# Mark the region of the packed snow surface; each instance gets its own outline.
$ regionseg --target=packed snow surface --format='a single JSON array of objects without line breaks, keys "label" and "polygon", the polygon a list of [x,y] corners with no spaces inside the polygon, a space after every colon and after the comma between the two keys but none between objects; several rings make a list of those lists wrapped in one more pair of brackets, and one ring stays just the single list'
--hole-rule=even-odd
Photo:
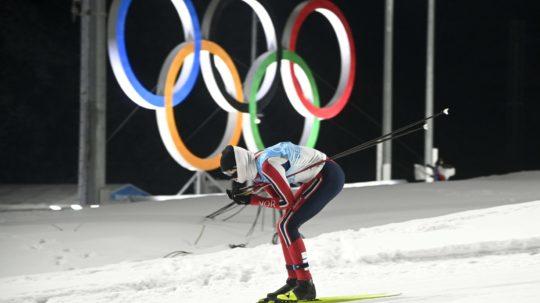
[{"label": "packed snow surface", "polygon": [[[327,233],[305,240],[310,252],[310,263],[320,295],[349,294],[363,292],[403,292],[402,296],[384,300],[400,302],[530,302],[538,302],[540,295],[540,201],[464,212],[438,217],[385,225],[376,227]],[[252,302],[284,281],[281,252],[278,246],[265,244],[251,248],[240,248],[199,255],[188,255],[177,258],[127,262],[101,267],[44,274],[10,277],[0,280],[1,302]]]},{"label": "packed snow surface", "polygon": [[[459,302],[540,302],[540,173],[534,172],[463,181],[432,184],[408,184],[370,188],[346,189],[315,218],[302,227],[314,280],[320,296],[383,292],[402,293],[399,297],[377,300],[375,302],[425,302],[436,303]],[[271,226],[272,214],[268,209],[250,237],[245,235],[252,223],[256,208],[251,206],[229,221],[202,221],[201,217],[226,204],[221,196],[181,201],[155,202],[115,205],[79,211],[25,211],[0,213],[0,302],[48,302],[256,302],[260,297],[282,285],[286,279],[280,248],[268,243],[273,233]],[[229,249],[228,244],[246,244],[246,248]]]}]

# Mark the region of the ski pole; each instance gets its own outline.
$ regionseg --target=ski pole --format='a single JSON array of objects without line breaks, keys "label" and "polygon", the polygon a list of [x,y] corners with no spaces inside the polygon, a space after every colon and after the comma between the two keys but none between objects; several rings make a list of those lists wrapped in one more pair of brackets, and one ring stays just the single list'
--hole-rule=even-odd
[{"label": "ski pole", "polygon": [[[406,125],[398,129],[353,147],[326,159],[315,163],[299,171],[286,176],[288,178],[305,171],[330,160],[335,160],[372,147],[383,142],[399,138],[410,134],[425,128],[425,125],[412,129],[411,128],[420,124],[422,124],[432,119],[434,119],[442,115],[449,115],[449,108],[445,108],[445,109],[437,113]],[[265,187],[269,184],[264,184],[266,185],[258,186],[253,185],[242,188],[243,191],[237,195],[248,195]]]},{"label": "ski pole", "polygon": [[[411,126],[409,126],[408,131],[400,133],[396,131],[392,136],[387,137],[388,134],[361,144],[337,155],[332,157],[315,163],[299,171],[286,176],[291,177],[312,168],[325,162],[331,160],[335,160],[340,158],[372,147],[383,142],[405,136],[425,128],[424,126],[411,129],[410,130]],[[213,213],[204,217],[209,219],[213,219],[218,216],[229,211],[233,208],[235,202],[231,202],[231,203],[219,209]],[[243,188],[242,192],[237,194],[241,196],[249,195],[256,191],[257,191],[269,185],[258,186],[253,185],[248,187]],[[223,220],[225,221],[229,219],[234,216],[242,210],[243,208],[241,210],[229,217]],[[404,130],[408,128],[402,128],[399,130]]]},{"label": "ski pole", "polygon": [[434,119],[441,115],[449,115],[449,108],[445,108],[445,109],[437,113],[417,121],[409,124],[391,132],[383,135],[377,138],[373,139],[351,148],[345,151],[335,155],[331,158],[334,160],[348,155],[357,152],[357,149],[362,150],[364,146],[370,146],[373,144],[378,144],[385,141],[379,141],[382,139],[396,135],[409,129],[415,126],[426,122],[429,120]]},{"label": "ski pole", "polygon": [[234,202],[232,202],[228,204],[212,213],[204,217],[208,219],[213,219],[218,216],[228,211],[233,207],[234,207],[236,203]]},{"label": "ski pole", "polygon": [[[301,170],[292,174],[288,175],[287,174],[287,178],[291,177],[295,175],[310,169],[321,164],[331,160],[336,160],[343,157],[363,150],[368,149],[376,145],[384,142],[390,140],[396,139],[424,129],[424,126],[411,129],[405,132],[394,134],[393,136],[384,138],[379,138],[376,140],[370,141],[370,144],[357,146],[352,150],[345,154],[340,154],[336,158],[336,156],[325,159],[312,164]],[[264,188],[270,184],[265,184],[258,187],[254,185],[245,188],[246,190],[236,195],[248,195],[254,192]]]}]

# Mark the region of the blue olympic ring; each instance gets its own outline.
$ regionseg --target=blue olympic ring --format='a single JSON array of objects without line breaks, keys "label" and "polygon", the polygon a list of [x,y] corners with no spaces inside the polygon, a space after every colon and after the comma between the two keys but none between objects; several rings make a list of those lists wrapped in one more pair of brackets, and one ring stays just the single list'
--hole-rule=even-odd
[{"label": "blue olympic ring", "polygon": [[[134,74],[127,55],[124,32],[126,19],[129,7],[130,7],[132,0],[122,0],[119,7],[117,23],[116,24],[116,37],[118,45],[118,49],[120,60],[126,75],[133,87],[142,98],[151,104],[157,107],[164,107],[164,99],[163,95],[156,95],[145,88]],[[200,63],[199,56],[201,48],[201,35],[199,21],[195,8],[190,0],[171,0],[174,1],[183,1],[188,9],[193,27],[195,47],[193,64],[188,77],[184,85],[174,94],[173,101],[174,107],[184,101],[196,83],[200,69]]]}]

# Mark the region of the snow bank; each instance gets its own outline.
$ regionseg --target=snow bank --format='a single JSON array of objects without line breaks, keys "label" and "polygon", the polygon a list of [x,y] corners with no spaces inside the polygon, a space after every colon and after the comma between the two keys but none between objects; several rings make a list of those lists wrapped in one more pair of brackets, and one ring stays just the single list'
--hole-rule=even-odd
[{"label": "snow bank", "polygon": [[[306,240],[309,253],[309,259],[320,293],[325,296],[333,292],[329,286],[333,284],[337,273],[342,281],[358,279],[358,274],[370,272],[370,277],[381,280],[380,286],[371,285],[370,291],[380,290],[382,285],[387,285],[389,272],[407,272],[436,260],[430,267],[465,258],[504,258],[508,256],[519,256],[524,268],[540,268],[540,263],[536,255],[540,250],[540,201],[458,213],[434,218],[417,220],[369,228],[328,233]],[[49,303],[68,302],[233,302],[253,302],[262,294],[280,284],[284,279],[281,252],[278,246],[262,245],[252,248],[227,250],[203,255],[191,255],[168,259],[121,263],[102,267],[45,274],[22,276],[0,279],[0,302],[45,302]],[[428,302],[444,302],[434,300]]]},{"label": "snow bank", "polygon": [[472,257],[482,255],[516,253],[533,250],[540,249],[540,201],[465,212],[429,219],[417,220],[371,228],[338,232],[321,235],[312,241],[311,245],[314,252],[313,259],[322,266],[329,268],[354,263],[372,263],[410,261],[419,261],[437,259]]}]

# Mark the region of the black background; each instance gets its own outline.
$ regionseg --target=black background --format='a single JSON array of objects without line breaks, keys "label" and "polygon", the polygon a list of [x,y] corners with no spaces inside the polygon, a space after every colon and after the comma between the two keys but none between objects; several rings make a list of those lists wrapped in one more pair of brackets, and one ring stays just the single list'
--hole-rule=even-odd
[{"label": "black background", "polygon": [[[540,105],[540,7],[539,1],[438,0],[437,4],[435,80],[435,109],[451,106],[452,118],[436,120],[435,146],[439,147],[441,158],[457,167],[457,179],[523,170],[540,169],[539,119]],[[71,0],[5,0],[1,2],[0,51],[0,183],[77,183],[79,103],[79,20],[71,16]],[[133,183],[155,194],[174,194],[191,175],[170,157],[161,142],[153,111],[138,107],[121,91],[108,65],[107,144],[107,183]],[[384,8],[384,0],[335,0],[336,4],[343,10],[353,30],[358,61],[356,82],[350,101],[341,114],[334,119],[323,121],[317,148],[331,155],[380,135],[381,127]],[[421,118],[424,114],[427,0],[395,0],[394,99],[393,123],[395,128]],[[183,40],[181,25],[169,0],[133,0],[126,26],[127,47],[132,65],[141,82],[149,89],[154,88],[162,62],[170,50]],[[213,103],[200,76],[198,82],[188,100],[175,108],[181,135],[198,155],[208,155],[220,140],[227,116]],[[329,24],[315,13],[307,19],[300,32],[298,53],[306,60],[315,74],[323,102],[333,95],[339,72],[337,41]],[[242,77],[246,74],[250,60],[250,9],[239,1],[227,8],[219,22],[220,28],[214,40],[226,49],[235,60]],[[260,128],[267,145],[285,140],[298,141],[303,120],[293,109],[281,90],[267,109]],[[393,178],[413,179],[413,163],[421,163],[423,156],[423,135],[419,133],[396,141],[393,146]],[[371,149],[340,160],[349,182],[373,180],[375,176],[375,150]],[[274,13],[274,22],[280,35],[287,18],[299,1],[265,1]],[[201,19],[209,2],[196,0],[194,4]],[[259,54],[265,45],[259,40]],[[200,124],[210,116],[209,123]],[[132,114],[126,123],[119,127]]]}]

